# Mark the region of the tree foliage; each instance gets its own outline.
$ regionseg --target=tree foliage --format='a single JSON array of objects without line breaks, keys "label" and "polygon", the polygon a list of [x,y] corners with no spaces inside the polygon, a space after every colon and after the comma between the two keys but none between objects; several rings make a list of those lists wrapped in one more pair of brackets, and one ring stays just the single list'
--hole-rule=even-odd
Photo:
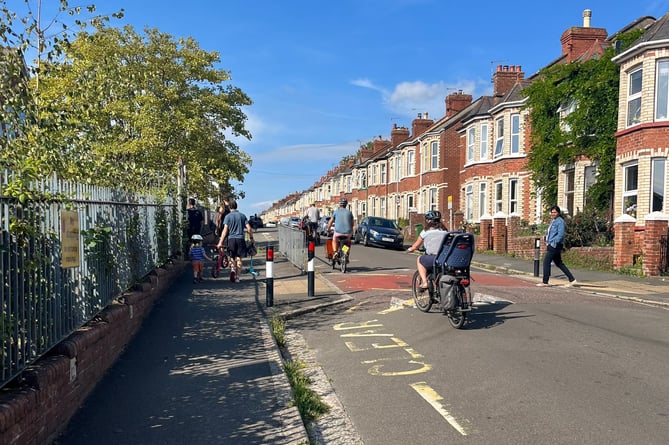
[{"label": "tree foliage", "polygon": [[[76,21],[81,27],[75,35],[63,34],[53,38],[49,45],[39,41],[36,47],[45,49],[45,58],[34,64],[23,95],[15,94],[14,101],[22,100],[20,107],[8,107],[15,112],[16,137],[5,139],[0,156],[7,165],[14,168],[31,161],[41,174],[56,173],[62,178],[137,191],[162,190],[169,193],[175,189],[180,164],[187,173],[189,194],[202,197],[217,197],[221,191],[231,192],[230,180],[243,181],[252,159],[227,136],[252,137],[245,127],[246,117],[241,107],[251,105],[251,100],[244,92],[230,84],[230,73],[216,66],[221,62],[218,53],[202,50],[193,38],[175,38],[156,29],[145,29],[142,35],[130,26],[116,28],[108,26],[108,21],[97,18],[87,23]],[[46,33],[34,22],[22,35],[8,27],[0,28],[0,34],[14,36],[24,54],[29,45],[30,30],[43,37]],[[12,15],[5,7],[5,15]]]},{"label": "tree foliage", "polygon": [[[608,207],[614,185],[616,143],[615,132],[617,128],[619,84],[619,67],[611,60],[616,51],[614,45],[606,50],[602,56],[587,61],[553,65],[540,71],[538,79],[524,90],[527,100],[525,106],[529,108],[532,149],[528,155],[528,166],[537,189],[543,190],[546,203],[558,202],[557,182],[559,165],[573,163],[579,156],[585,156],[596,163],[598,169],[597,182],[588,189],[589,202],[596,208],[601,209]],[[634,31],[617,37],[620,42],[619,50],[625,48],[640,36],[640,31]],[[574,103],[573,111],[565,116],[561,122],[560,110],[567,108]]]}]

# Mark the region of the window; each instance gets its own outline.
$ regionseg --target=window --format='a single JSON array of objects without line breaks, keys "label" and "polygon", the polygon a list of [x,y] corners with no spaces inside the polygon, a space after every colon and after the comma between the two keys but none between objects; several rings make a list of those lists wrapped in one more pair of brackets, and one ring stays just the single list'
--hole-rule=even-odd
[{"label": "window", "polygon": [[364,189],[367,188],[367,181],[366,179],[367,175],[366,171],[362,171],[360,177],[360,188]]},{"label": "window", "polygon": [[562,131],[566,132],[570,132],[571,128],[566,118],[572,113],[576,110],[577,102],[572,99],[563,104],[558,111],[560,120],[560,127]]},{"label": "window", "polygon": [[502,155],[503,151],[504,127],[504,122],[501,118],[496,121],[496,142],[494,156],[497,157]]},{"label": "window", "polygon": [[480,139],[479,150],[480,148],[480,159],[483,160],[488,158],[488,124],[481,124],[480,131],[481,132]]},{"label": "window", "polygon": [[352,188],[352,176],[350,175],[346,177],[346,192],[349,193],[351,192]]},{"label": "window", "polygon": [[664,203],[666,183],[666,158],[657,158],[652,160],[652,197],[651,211],[657,211],[659,212],[664,210]]},{"label": "window", "polygon": [[627,100],[627,126],[631,126],[640,123],[641,105],[642,79],[642,69],[638,69],[628,74],[628,83],[629,81]]},{"label": "window", "polygon": [[470,222],[474,220],[474,206],[473,189],[473,185],[469,184],[465,190],[465,219]]},{"label": "window", "polygon": [[434,170],[438,169],[438,153],[439,155],[438,141],[432,141],[431,144],[431,149],[430,153],[431,159],[431,169]]},{"label": "window", "polygon": [[519,153],[520,141],[520,114],[512,114],[511,117],[511,153],[515,154]]},{"label": "window", "polygon": [[401,178],[401,158],[398,156],[396,159],[396,166],[395,171],[396,177],[396,181],[399,182]]},{"label": "window", "polygon": [[379,200],[380,216],[386,216],[386,201],[385,197],[381,197]]},{"label": "window", "polygon": [[374,185],[378,184],[378,165],[374,165],[371,167],[372,173],[371,179],[370,181],[370,185]]},{"label": "window", "polygon": [[437,188],[430,188],[429,191],[429,209],[432,210],[437,210]]},{"label": "window", "polygon": [[487,202],[486,204],[487,198],[487,183],[483,182],[482,181],[479,185],[479,219],[482,215],[486,214]]},{"label": "window", "polygon": [[623,166],[623,207],[622,211],[636,217],[637,194],[638,190],[638,165],[636,162]]},{"label": "window", "polygon": [[509,214],[518,214],[518,179],[509,179]]},{"label": "window", "polygon": [[565,178],[564,201],[564,212],[570,215],[574,215],[574,195],[575,173],[575,169],[571,168],[565,172]]},{"label": "window", "polygon": [[475,142],[475,128],[471,128],[470,127],[467,133],[468,135],[467,142],[467,162],[471,162],[474,161]]},{"label": "window", "polygon": [[385,163],[380,165],[380,171],[381,169],[380,178],[380,183],[382,184],[386,184],[386,165]]},{"label": "window", "polygon": [[407,208],[410,209],[414,208],[414,198],[413,194],[409,194],[411,195],[407,195]]},{"label": "window", "polygon": [[411,176],[414,174],[415,164],[415,151],[412,150],[407,152],[407,172],[406,176]]},{"label": "window", "polygon": [[503,185],[501,181],[497,181],[494,185],[495,193],[495,212],[501,212],[503,209]]},{"label": "window", "polygon": [[669,60],[661,60],[657,62],[656,95],[656,101],[655,120],[665,120],[669,119]]},{"label": "window", "polygon": [[588,192],[592,186],[596,183],[597,177],[597,166],[589,166],[585,168],[584,175],[584,205],[587,206],[590,201],[588,197]]}]

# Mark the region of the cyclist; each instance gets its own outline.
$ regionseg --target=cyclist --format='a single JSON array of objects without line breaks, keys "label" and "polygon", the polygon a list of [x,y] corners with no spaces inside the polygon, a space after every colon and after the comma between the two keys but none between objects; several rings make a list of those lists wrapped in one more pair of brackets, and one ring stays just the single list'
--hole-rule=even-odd
[{"label": "cyclist", "polygon": [[338,251],[339,238],[345,238],[348,246],[350,247],[353,230],[353,213],[347,208],[348,204],[346,197],[340,200],[340,206],[333,214],[328,224],[328,233],[334,224],[333,245],[335,256]]},{"label": "cyclist", "polygon": [[431,210],[425,213],[425,222],[427,228],[422,231],[413,245],[408,248],[408,252],[412,252],[421,247],[424,243],[425,249],[425,255],[422,255],[417,258],[417,269],[421,278],[420,289],[424,290],[428,288],[427,275],[429,270],[433,268],[434,262],[438,254],[443,240],[448,231],[441,221],[441,212]]},{"label": "cyclist", "polygon": [[314,202],[312,202],[306,213],[304,219],[308,225],[305,229],[307,229],[307,234],[309,239],[317,240],[318,228],[318,222],[320,218],[320,213]]}]

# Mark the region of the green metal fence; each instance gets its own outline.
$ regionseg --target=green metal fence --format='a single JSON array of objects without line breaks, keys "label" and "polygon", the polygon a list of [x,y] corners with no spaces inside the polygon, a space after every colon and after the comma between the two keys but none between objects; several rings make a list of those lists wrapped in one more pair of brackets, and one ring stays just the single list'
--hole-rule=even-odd
[{"label": "green metal fence", "polygon": [[0,304],[2,308],[0,319],[0,386],[4,386],[23,370],[71,333],[91,320],[103,309],[153,270],[171,260],[180,252],[182,227],[178,205],[171,199],[160,201],[150,196],[141,196],[105,188],[63,182],[54,177],[31,185],[42,199],[22,202],[6,196],[5,189],[13,178],[11,172],[0,172]]}]

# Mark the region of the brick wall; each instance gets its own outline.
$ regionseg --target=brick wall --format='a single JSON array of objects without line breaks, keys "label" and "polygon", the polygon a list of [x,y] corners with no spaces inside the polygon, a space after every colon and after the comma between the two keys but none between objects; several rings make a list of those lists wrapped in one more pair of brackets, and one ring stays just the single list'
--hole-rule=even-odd
[{"label": "brick wall", "polygon": [[82,403],[121,354],[125,347],[140,328],[143,320],[152,309],[153,305],[190,264],[184,260],[154,271],[147,281],[121,297],[120,301],[105,308],[94,322],[79,329],[58,345],[52,352],[27,369],[19,378],[14,386],[9,385],[0,392],[0,445],[38,445],[51,443],[64,428]]}]

